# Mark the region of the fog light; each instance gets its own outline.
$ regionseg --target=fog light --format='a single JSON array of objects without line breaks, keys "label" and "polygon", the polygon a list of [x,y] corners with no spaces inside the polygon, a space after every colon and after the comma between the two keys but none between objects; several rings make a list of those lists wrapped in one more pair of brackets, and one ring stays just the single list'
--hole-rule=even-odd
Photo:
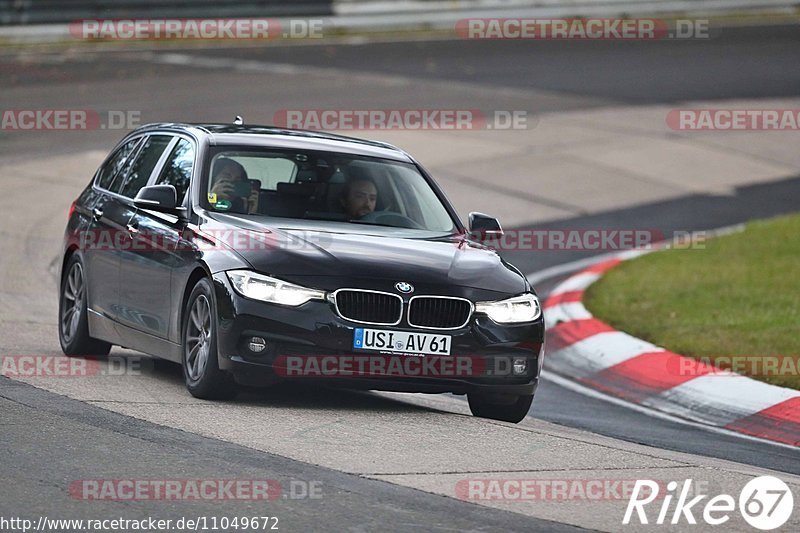
[{"label": "fog light", "polygon": [[526,373],[527,369],[527,358],[514,358],[513,363],[513,375],[521,375]]},{"label": "fog light", "polygon": [[249,341],[248,347],[250,351],[255,353],[259,353],[265,350],[266,346],[266,340],[260,337],[252,337]]}]

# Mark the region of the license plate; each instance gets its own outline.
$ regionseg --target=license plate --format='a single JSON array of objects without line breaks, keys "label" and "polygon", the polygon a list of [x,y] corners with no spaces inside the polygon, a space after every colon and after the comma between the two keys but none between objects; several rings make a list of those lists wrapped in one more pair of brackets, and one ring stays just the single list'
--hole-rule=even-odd
[{"label": "license plate", "polygon": [[353,348],[357,349],[376,350],[397,353],[436,355],[450,355],[451,336],[411,332],[391,331],[360,328],[355,328]]}]

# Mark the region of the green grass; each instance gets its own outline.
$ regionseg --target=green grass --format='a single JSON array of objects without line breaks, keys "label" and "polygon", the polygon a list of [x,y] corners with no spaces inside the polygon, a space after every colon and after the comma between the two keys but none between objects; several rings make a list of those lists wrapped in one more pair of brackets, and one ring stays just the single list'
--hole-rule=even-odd
[{"label": "green grass", "polygon": [[[800,356],[800,216],[793,215],[748,224],[744,232],[707,240],[704,249],[672,249],[647,255],[624,263],[611,270],[588,290],[585,303],[593,315],[616,328],[682,355],[704,358],[716,356]],[[800,389],[800,376],[794,374],[777,376],[752,376],[773,384]]]}]

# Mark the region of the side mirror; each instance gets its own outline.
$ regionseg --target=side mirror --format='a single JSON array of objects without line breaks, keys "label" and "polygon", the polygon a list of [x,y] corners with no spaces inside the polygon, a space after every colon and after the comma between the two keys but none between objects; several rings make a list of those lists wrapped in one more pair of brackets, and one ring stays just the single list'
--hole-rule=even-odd
[{"label": "side mirror", "polygon": [[174,185],[155,185],[144,187],[139,191],[134,200],[134,204],[137,208],[148,209],[156,211],[168,213],[174,215],[179,215],[179,210],[177,204],[177,193]]},{"label": "side mirror", "polygon": [[469,231],[471,236],[478,240],[482,240],[490,238],[497,238],[503,235],[503,231],[499,221],[495,218],[485,214],[477,212],[471,212],[469,215]]}]

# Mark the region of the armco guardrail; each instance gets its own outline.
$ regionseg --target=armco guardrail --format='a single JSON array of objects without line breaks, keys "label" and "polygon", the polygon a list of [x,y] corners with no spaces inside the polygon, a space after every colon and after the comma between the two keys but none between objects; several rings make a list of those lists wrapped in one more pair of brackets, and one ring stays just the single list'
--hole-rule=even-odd
[{"label": "armco guardrail", "polygon": [[334,10],[338,16],[361,16],[395,14],[437,14],[464,12],[471,12],[479,16],[515,17],[520,16],[585,16],[602,14],[612,12],[619,14],[630,12],[635,13],[657,13],[749,11],[770,10],[780,9],[789,12],[800,7],[800,0],[334,0]]},{"label": "armco guardrail", "polygon": [[227,18],[246,17],[325,16],[333,13],[333,0],[133,0],[0,0],[0,25],[67,23],[80,19],[163,18],[167,17],[184,18],[209,17],[223,17]]}]

